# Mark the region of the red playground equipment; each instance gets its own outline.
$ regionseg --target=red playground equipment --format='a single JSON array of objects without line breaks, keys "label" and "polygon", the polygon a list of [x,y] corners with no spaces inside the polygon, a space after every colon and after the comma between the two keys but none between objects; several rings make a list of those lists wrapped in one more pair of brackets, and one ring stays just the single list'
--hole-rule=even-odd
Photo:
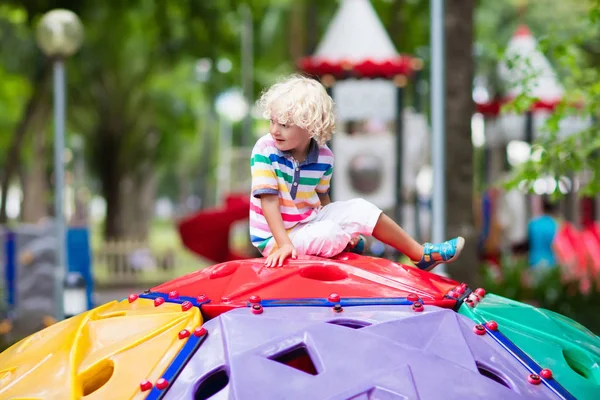
[{"label": "red playground equipment", "polygon": [[246,258],[248,258],[248,254],[242,254],[233,250],[230,239],[230,233],[234,223],[248,219],[250,202],[247,194],[231,194],[226,197],[224,206],[201,211],[183,219],[177,223],[179,233],[184,246],[193,252],[213,262],[218,263]]}]

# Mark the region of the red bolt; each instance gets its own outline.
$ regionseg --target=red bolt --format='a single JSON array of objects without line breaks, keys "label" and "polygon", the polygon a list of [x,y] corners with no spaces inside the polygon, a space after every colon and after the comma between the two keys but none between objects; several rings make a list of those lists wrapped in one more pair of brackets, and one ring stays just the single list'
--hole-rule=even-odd
[{"label": "red bolt", "polygon": [[466,289],[461,286],[459,286],[454,289],[457,293],[462,295],[463,293],[464,295],[465,290]]},{"label": "red bolt", "polygon": [[180,331],[178,335],[179,339],[184,339],[190,336],[190,332],[186,329],[182,329],[184,330]]},{"label": "red bolt", "polygon": [[157,297],[156,299],[155,297],[154,303],[155,307],[157,307],[161,305],[165,302],[165,299],[161,297]]},{"label": "red bolt", "polygon": [[498,325],[496,321],[491,320],[486,323],[486,327],[490,330],[493,331],[497,331],[498,329]]},{"label": "red bolt", "polygon": [[341,300],[341,298],[339,294],[335,293],[331,293],[328,298],[328,301],[332,303],[339,303]]},{"label": "red bolt", "polygon": [[225,303],[230,302],[230,298],[225,296],[224,295],[221,299],[221,302]]},{"label": "red bolt", "polygon": [[169,299],[175,299],[179,297],[179,293],[176,291],[170,291],[168,295]]},{"label": "red bolt", "polygon": [[481,288],[477,288],[475,291],[475,295],[476,293],[479,297],[483,298],[486,294],[486,293],[485,289]]},{"label": "red bolt", "polygon": [[202,295],[197,296],[197,301],[199,302],[203,302],[207,300],[207,296],[204,294],[200,294]]},{"label": "red bolt", "polygon": [[416,302],[412,304],[412,310],[416,312],[422,312],[424,309],[423,304],[419,302]]},{"label": "red bolt", "polygon": [[138,299],[138,295],[136,294],[130,294],[128,297],[128,302],[131,303]]},{"label": "red bolt", "polygon": [[460,286],[463,290],[467,290],[465,289],[469,286],[467,284],[463,282],[463,283],[460,284]]},{"label": "red bolt", "polygon": [[419,300],[419,296],[418,295],[414,293],[411,293],[407,295],[407,300],[413,302],[415,302]]},{"label": "red bolt", "polygon": [[454,290],[451,290],[448,294],[450,297],[455,298],[461,297],[460,296],[460,294]]},{"label": "red bolt", "polygon": [[207,334],[207,330],[203,327],[201,326],[199,326],[194,329],[194,336],[198,337],[203,336]]},{"label": "red bolt", "polygon": [[261,302],[261,300],[260,296],[256,295],[253,295],[249,297],[249,302],[252,304],[256,304]]},{"label": "red bolt", "polygon": [[157,380],[156,384],[156,388],[160,389],[160,390],[164,389],[168,387],[169,383],[166,379],[162,378],[161,378]]},{"label": "red bolt", "polygon": [[473,332],[478,335],[484,335],[486,332],[485,328],[483,325],[479,324],[477,325],[475,325],[473,329]]},{"label": "red bolt", "polygon": [[147,380],[145,380],[140,383],[140,389],[143,393],[143,391],[147,391],[151,389],[153,385],[152,384],[152,383]]},{"label": "red bolt", "polygon": [[548,380],[553,378],[553,375],[551,370],[546,368],[544,370],[543,368],[540,372],[541,377]]},{"label": "red bolt", "polygon": [[263,307],[259,304],[254,304],[252,307],[252,313],[258,315],[258,314],[262,314],[263,310]]},{"label": "red bolt", "polygon": [[182,311],[187,311],[193,307],[193,304],[189,301],[184,301],[181,305]]},{"label": "red bolt", "polygon": [[541,379],[539,375],[535,374],[530,374],[528,377],[528,382],[534,385],[537,385],[541,383]]}]

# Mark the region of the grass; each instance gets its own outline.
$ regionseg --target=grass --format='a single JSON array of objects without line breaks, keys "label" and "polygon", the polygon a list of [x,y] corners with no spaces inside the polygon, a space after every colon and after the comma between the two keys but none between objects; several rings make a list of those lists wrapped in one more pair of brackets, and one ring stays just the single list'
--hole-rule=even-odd
[{"label": "grass", "polygon": [[94,255],[94,259],[92,268],[96,284],[100,287],[127,285],[133,285],[146,287],[167,281],[210,265],[208,261],[197,256],[184,247],[174,224],[170,221],[160,220],[152,220],[148,242],[148,246],[151,252],[155,256],[161,257],[170,252],[174,257],[173,268],[165,269],[159,267],[140,270],[137,274],[124,277],[120,275],[116,276],[114,272],[110,271],[102,257],[97,257],[104,245],[101,224],[94,224],[91,229],[92,251]]}]

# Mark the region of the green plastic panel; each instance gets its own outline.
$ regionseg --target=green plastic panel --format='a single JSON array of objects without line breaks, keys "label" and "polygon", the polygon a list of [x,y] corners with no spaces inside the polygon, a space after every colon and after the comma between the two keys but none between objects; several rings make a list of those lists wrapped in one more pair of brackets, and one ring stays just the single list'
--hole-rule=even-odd
[{"label": "green plastic panel", "polygon": [[538,308],[499,296],[488,294],[473,308],[463,303],[458,312],[469,317],[478,323],[484,323],[491,320],[496,321],[501,332],[540,366],[551,370],[555,379],[576,398],[582,400],[600,399],[600,338],[580,324],[566,317],[548,310]]}]

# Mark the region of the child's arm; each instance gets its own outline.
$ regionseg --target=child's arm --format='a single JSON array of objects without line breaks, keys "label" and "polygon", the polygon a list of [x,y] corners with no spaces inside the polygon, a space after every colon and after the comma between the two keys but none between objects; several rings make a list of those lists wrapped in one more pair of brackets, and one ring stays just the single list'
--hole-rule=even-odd
[{"label": "child's arm", "polygon": [[322,206],[325,206],[331,203],[331,201],[330,197],[328,193],[323,193],[325,194],[318,193],[319,198]]},{"label": "child's arm", "polygon": [[331,200],[329,195],[331,179],[333,170],[333,161],[331,161],[331,164],[320,180],[316,188],[316,191],[320,200],[322,206],[325,206],[331,203]]},{"label": "child's arm", "polygon": [[263,213],[272,234],[277,244],[277,250],[271,253],[266,259],[265,264],[268,267],[281,266],[284,260],[290,256],[293,258],[297,258],[297,253],[285,229],[280,210],[279,200],[279,196],[274,194],[266,194],[261,196],[261,205]]}]

